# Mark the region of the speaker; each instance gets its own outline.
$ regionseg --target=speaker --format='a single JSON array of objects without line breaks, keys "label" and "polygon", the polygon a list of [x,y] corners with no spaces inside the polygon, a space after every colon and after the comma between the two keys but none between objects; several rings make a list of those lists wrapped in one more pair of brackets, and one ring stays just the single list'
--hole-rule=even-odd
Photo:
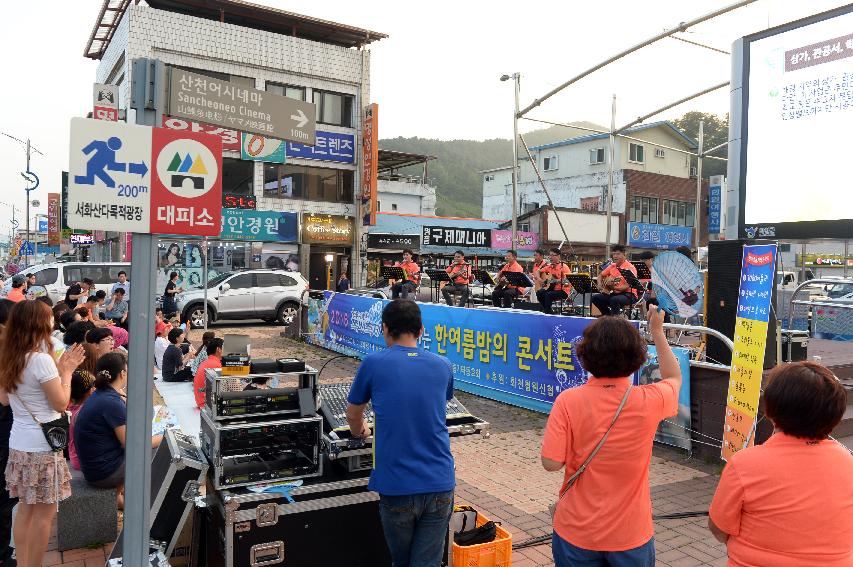
[{"label": "speaker", "polygon": [[[734,336],[743,250],[743,245],[775,244],[775,241],[761,240],[727,240],[709,242],[708,261],[707,315],[706,326],[722,333],[732,340]],[[768,321],[768,331],[763,368],[768,369],[776,365],[776,286],[772,285],[771,308]],[[706,351],[709,361],[731,365],[732,351],[722,342],[709,334]]]},{"label": "speaker", "polygon": [[521,310],[533,311],[537,311],[541,312],[542,308],[541,304],[519,300],[516,300],[513,305],[513,308]]}]

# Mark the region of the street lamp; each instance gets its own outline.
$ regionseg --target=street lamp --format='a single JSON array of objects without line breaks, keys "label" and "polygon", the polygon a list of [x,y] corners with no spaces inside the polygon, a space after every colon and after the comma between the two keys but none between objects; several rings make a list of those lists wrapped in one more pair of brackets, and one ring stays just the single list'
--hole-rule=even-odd
[{"label": "street lamp", "polygon": [[512,152],[513,156],[512,179],[512,245],[514,249],[517,244],[517,191],[519,167],[518,166],[518,125],[519,105],[520,73],[516,72],[511,75],[503,75],[499,78],[502,82],[514,79],[514,103],[513,126],[513,135]]},{"label": "street lamp", "polygon": [[325,255],[325,260],[327,263],[327,289],[330,290],[332,289],[331,285],[332,273],[332,263],[334,259],[334,255],[330,253]]}]

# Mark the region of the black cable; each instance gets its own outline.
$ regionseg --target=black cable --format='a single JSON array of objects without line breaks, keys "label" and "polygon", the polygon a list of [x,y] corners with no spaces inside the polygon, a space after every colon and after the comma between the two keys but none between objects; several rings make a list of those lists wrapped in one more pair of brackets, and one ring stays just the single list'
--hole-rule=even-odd
[{"label": "black cable", "polygon": [[317,381],[319,382],[321,374],[325,367],[331,362],[337,359],[348,358],[358,360],[358,359],[352,356],[348,355],[336,355],[325,361],[317,373]]}]

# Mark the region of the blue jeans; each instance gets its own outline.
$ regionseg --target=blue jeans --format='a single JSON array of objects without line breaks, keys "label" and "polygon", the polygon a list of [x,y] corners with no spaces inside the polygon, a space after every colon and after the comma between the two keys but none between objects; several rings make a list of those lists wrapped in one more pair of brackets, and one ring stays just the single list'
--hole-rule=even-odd
[{"label": "blue jeans", "polygon": [[577,547],[566,541],[555,533],[552,537],[552,551],[556,567],[655,567],[655,550],[653,537],[645,544],[636,548],[623,551],[609,552],[593,551]]},{"label": "blue jeans", "polygon": [[448,535],[449,523],[453,508],[454,496],[453,491],[445,492],[418,494],[401,496],[390,496],[380,495],[380,515],[385,537],[392,559],[392,567],[440,567]]}]

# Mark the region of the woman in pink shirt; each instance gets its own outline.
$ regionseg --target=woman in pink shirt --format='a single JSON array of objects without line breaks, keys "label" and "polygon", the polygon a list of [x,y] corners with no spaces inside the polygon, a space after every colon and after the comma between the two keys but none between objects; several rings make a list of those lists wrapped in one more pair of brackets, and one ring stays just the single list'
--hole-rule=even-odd
[{"label": "woman in pink shirt", "polygon": [[764,444],[745,449],[732,456],[723,472],[710,508],[709,528],[717,539],[727,545],[730,567],[764,566],[783,567],[821,566],[826,567],[850,567],[853,563],[853,457],[847,448],[828,436],[840,422],[847,407],[847,394],[838,379],[824,366],[809,361],[777,366],[770,374],[764,393],[765,413],[775,426],[775,432]]}]

